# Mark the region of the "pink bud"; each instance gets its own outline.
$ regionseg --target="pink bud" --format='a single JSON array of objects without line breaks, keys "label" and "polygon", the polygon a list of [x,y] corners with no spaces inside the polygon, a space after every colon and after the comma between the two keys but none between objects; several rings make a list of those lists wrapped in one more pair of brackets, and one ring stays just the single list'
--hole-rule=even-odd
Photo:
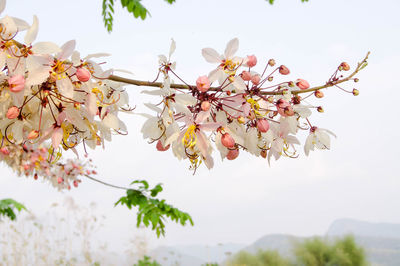
[{"label": "pink bud", "polygon": [[39,132],[36,130],[32,130],[28,135],[28,139],[31,140],[35,139],[39,136]]},{"label": "pink bud", "polygon": [[210,82],[207,76],[200,76],[196,81],[196,85],[198,90],[202,92],[206,92],[210,87]]},{"label": "pink bud", "polygon": [[239,154],[239,150],[237,149],[232,149],[234,150],[229,150],[226,157],[227,157],[228,160],[233,160],[237,158]]},{"label": "pink bud", "polygon": [[10,152],[7,147],[4,147],[0,149],[0,151],[3,155],[7,155],[6,156],[10,154]]},{"label": "pink bud", "polygon": [[208,111],[210,109],[211,105],[209,101],[203,101],[201,104],[201,109],[204,111]]},{"label": "pink bud", "polygon": [[156,145],[156,149],[159,151],[165,151],[169,149],[170,147],[170,145],[167,145],[165,148],[163,145],[161,141],[162,140],[158,140],[157,144]]},{"label": "pink bud", "polygon": [[90,72],[85,68],[78,68],[76,71],[76,77],[77,77],[79,81],[84,82],[86,82],[90,80],[91,76]]},{"label": "pink bud", "polygon": [[38,179],[38,175],[39,174],[35,173],[34,178],[34,180],[37,180]]},{"label": "pink bud", "polygon": [[269,123],[267,119],[258,119],[257,122],[257,128],[259,131],[264,133],[268,131],[270,127]]},{"label": "pink bud", "polygon": [[261,79],[260,77],[261,76],[257,74],[257,75],[252,76],[251,79],[251,80],[254,85],[258,85],[259,84]]},{"label": "pink bud", "polygon": [[249,81],[251,80],[251,76],[250,72],[246,71],[243,71],[241,74],[242,79],[245,81]]},{"label": "pink bud", "polygon": [[26,172],[30,167],[28,164],[24,164],[23,167]]},{"label": "pink bud", "polygon": [[294,112],[292,107],[289,102],[286,101],[282,99],[279,99],[276,105],[277,106],[277,110],[280,115],[286,117],[286,116],[290,116],[294,115]]},{"label": "pink bud", "polygon": [[73,186],[77,188],[79,184],[80,183],[76,180],[73,181]]},{"label": "pink bud", "polygon": [[308,89],[310,86],[308,82],[306,80],[302,79],[298,79],[296,82],[296,85],[302,90]]},{"label": "pink bud", "polygon": [[257,63],[257,59],[255,55],[249,55],[251,56],[247,56],[247,66],[250,67],[254,67]]},{"label": "pink bud", "polygon": [[92,174],[96,175],[97,173],[98,172],[94,170],[90,171],[92,172]]},{"label": "pink bud", "polygon": [[286,66],[282,65],[279,67],[279,73],[283,75],[288,75],[290,72],[288,68]]},{"label": "pink bud", "polygon": [[25,80],[24,76],[19,74],[9,78],[8,80],[9,86],[10,91],[13,92],[19,92],[24,89],[25,85]]},{"label": "pink bud", "polygon": [[233,148],[235,145],[235,141],[229,133],[224,133],[221,138],[221,141],[222,145],[228,148]]},{"label": "pink bud", "polygon": [[57,180],[58,184],[60,184],[64,182],[64,179],[62,177],[58,177]]},{"label": "pink bud", "polygon": [[10,107],[7,112],[6,117],[9,119],[14,119],[18,117],[19,113],[19,108],[15,106],[11,107]]}]

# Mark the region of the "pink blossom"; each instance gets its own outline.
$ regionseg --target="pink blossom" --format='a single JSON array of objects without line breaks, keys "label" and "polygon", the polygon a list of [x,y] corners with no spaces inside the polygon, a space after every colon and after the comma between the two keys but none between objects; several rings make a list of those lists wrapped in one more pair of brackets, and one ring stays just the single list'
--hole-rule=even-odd
[{"label": "pink blossom", "polygon": [[11,107],[10,107],[7,112],[6,117],[9,119],[14,119],[18,117],[19,113],[19,108],[15,106]]},{"label": "pink blossom", "polygon": [[285,116],[290,116],[294,115],[294,112],[292,107],[290,103],[282,99],[280,99],[276,104],[278,113],[282,116],[287,117]]},{"label": "pink blossom", "polygon": [[243,71],[241,74],[242,79],[245,81],[249,81],[251,80],[251,76],[250,72],[246,71]]},{"label": "pink blossom", "polygon": [[210,109],[211,105],[209,101],[203,101],[201,104],[201,109],[204,111],[208,111]]},{"label": "pink blossom", "polygon": [[257,59],[255,55],[249,55],[251,56],[247,56],[247,66],[250,67],[254,67],[257,63]]},{"label": "pink blossom", "polygon": [[77,77],[79,81],[84,82],[86,82],[90,80],[91,76],[90,72],[87,69],[83,68],[78,68],[76,71],[76,77]]},{"label": "pink blossom", "polygon": [[0,151],[3,155],[7,155],[6,156],[10,154],[10,152],[7,147],[2,147],[0,150]]},{"label": "pink blossom", "polygon": [[258,85],[259,84],[261,79],[260,76],[261,75],[256,74],[258,75],[253,75],[251,78],[251,80],[254,85]]},{"label": "pink blossom", "polygon": [[308,82],[306,80],[302,79],[298,79],[296,82],[296,85],[302,90],[308,89],[310,86]]},{"label": "pink blossom", "polygon": [[18,74],[18,75],[13,76],[8,79],[9,87],[10,91],[13,92],[19,92],[23,90],[25,86],[25,79],[23,75]]},{"label": "pink blossom", "polygon": [[269,123],[267,119],[258,119],[257,122],[257,128],[259,131],[264,133],[268,131],[270,127]]},{"label": "pink blossom", "polygon": [[221,138],[221,141],[222,145],[228,148],[233,148],[235,145],[235,141],[232,136],[228,133],[224,133]]},{"label": "pink blossom", "polygon": [[207,76],[200,76],[196,81],[196,85],[198,90],[202,92],[206,92],[210,87],[210,82]]}]

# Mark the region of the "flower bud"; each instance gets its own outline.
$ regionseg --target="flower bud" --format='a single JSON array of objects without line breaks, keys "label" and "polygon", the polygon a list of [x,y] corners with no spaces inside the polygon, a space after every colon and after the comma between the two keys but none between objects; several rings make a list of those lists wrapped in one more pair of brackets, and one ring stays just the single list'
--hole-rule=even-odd
[{"label": "flower bud", "polygon": [[350,67],[348,63],[346,62],[342,62],[340,65],[340,67],[343,69],[341,70],[348,71],[350,70]]},{"label": "flower bud", "polygon": [[18,74],[18,75],[13,76],[8,79],[9,87],[10,91],[13,92],[19,92],[23,90],[25,86],[25,79],[23,75]]},{"label": "flower bud", "polygon": [[80,183],[76,180],[73,181],[73,186],[77,188],[79,184]]},{"label": "flower bud", "polygon": [[302,79],[298,79],[296,82],[296,85],[302,90],[308,89],[310,86],[308,82],[306,80]]},{"label": "flower bud", "polygon": [[232,136],[228,133],[224,133],[221,138],[221,141],[222,145],[228,148],[233,148],[235,145],[235,141]]},{"label": "flower bud", "polygon": [[28,164],[24,164],[23,167],[25,171],[29,170],[30,166]]},{"label": "flower bud", "polygon": [[62,177],[58,177],[57,180],[58,184],[60,184],[64,182],[64,179]]},{"label": "flower bud", "polygon": [[286,117],[286,116],[290,116],[294,115],[294,112],[292,107],[290,103],[280,98],[276,104],[277,110],[280,115]]},{"label": "flower bud", "polygon": [[250,72],[246,71],[243,71],[241,74],[242,79],[245,81],[249,81],[251,80],[251,76]]},{"label": "flower bud", "polygon": [[260,132],[264,133],[268,131],[270,127],[268,120],[263,118],[264,119],[258,119],[257,122],[257,128]]},{"label": "flower bud", "polygon": [[359,90],[354,88],[352,92],[354,96],[358,96],[359,94]]},{"label": "flower bud", "polygon": [[267,151],[263,149],[262,151],[261,149],[260,155],[265,159],[267,156]]},{"label": "flower bud", "polygon": [[276,63],[274,59],[270,59],[268,62],[268,65],[272,67],[275,66]]},{"label": "flower bud", "polygon": [[239,154],[239,150],[237,149],[232,149],[234,150],[229,150],[226,157],[227,157],[228,160],[233,160],[237,158]]},{"label": "flower bud", "polygon": [[318,112],[323,113],[324,111],[324,110],[322,106],[318,106],[317,109]]},{"label": "flower bud", "polygon": [[287,75],[291,72],[290,71],[286,66],[282,65],[279,67],[279,73],[283,75]]},{"label": "flower bud", "polygon": [[324,96],[323,92],[322,92],[319,90],[318,90],[314,92],[315,97],[318,98],[323,98]]},{"label": "flower bud", "polygon": [[34,178],[34,180],[37,180],[38,179],[38,175],[39,174],[35,173]]},{"label": "flower bud", "polygon": [[251,80],[254,85],[258,85],[259,84],[261,79],[260,77],[261,76],[257,74],[257,75],[252,76],[251,79]]},{"label": "flower bud", "polygon": [[247,56],[247,66],[250,67],[254,67],[257,63],[257,59],[255,55],[249,55],[251,56]]},{"label": "flower bud", "polygon": [[165,151],[169,149],[170,147],[170,145],[167,145],[165,148],[163,145],[161,141],[162,140],[158,140],[157,144],[156,145],[156,149],[159,151]]},{"label": "flower bud", "polygon": [[211,105],[209,101],[204,101],[201,103],[201,107],[202,111],[208,111],[210,109]]},{"label": "flower bud", "polygon": [[354,82],[358,82],[360,80],[358,78],[354,78]]},{"label": "flower bud", "polygon": [[292,97],[293,104],[300,104],[301,102],[301,97],[298,95],[296,95]]},{"label": "flower bud", "polygon": [[39,131],[35,130],[32,130],[28,135],[28,139],[31,140],[36,139],[39,135]]},{"label": "flower bud", "polygon": [[91,76],[90,72],[85,68],[81,68],[83,67],[76,69],[76,77],[77,77],[79,81],[84,82],[86,82],[90,80]]},{"label": "flower bud", "polygon": [[19,108],[15,106],[11,107],[10,107],[7,112],[6,115],[7,118],[10,119],[14,119],[18,117],[19,113]]},{"label": "flower bud", "polygon": [[273,76],[269,76],[271,77],[268,77],[268,81],[271,82],[273,81]]},{"label": "flower bud", "polygon": [[210,82],[207,76],[200,76],[196,81],[196,85],[198,90],[202,92],[206,92],[210,87]]},{"label": "flower bud", "polygon": [[7,147],[2,147],[1,149],[0,147],[0,151],[3,155],[7,155],[6,156],[10,154],[10,152]]}]

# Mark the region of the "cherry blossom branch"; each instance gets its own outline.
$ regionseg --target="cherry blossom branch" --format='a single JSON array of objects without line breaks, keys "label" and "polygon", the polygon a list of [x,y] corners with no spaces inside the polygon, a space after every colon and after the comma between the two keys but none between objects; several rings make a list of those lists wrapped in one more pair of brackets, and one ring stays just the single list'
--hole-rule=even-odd
[{"label": "cherry blossom branch", "polygon": [[[309,92],[313,92],[319,90],[335,86],[341,83],[351,80],[363,67],[367,61],[370,54],[369,51],[362,61],[358,63],[357,67],[348,77],[334,81],[330,81],[323,85],[310,88],[305,90],[301,90],[291,91],[292,94],[300,94]],[[162,88],[164,83],[160,82],[154,82],[138,80],[126,78],[115,75],[112,75],[107,78],[110,80],[124,83],[138,86],[157,87]],[[187,89],[192,90],[197,87],[194,85],[177,84],[174,83],[170,84],[170,88],[181,89]],[[266,95],[282,95],[285,93],[282,91],[274,91],[272,92],[262,92],[259,94]],[[220,87],[210,87],[209,91],[217,91]]]},{"label": "cherry blossom branch", "polygon": [[91,180],[107,186],[119,189],[126,190],[132,190],[132,188],[130,188],[118,186],[111,184],[105,182],[95,178],[89,175],[85,174],[84,176]]}]

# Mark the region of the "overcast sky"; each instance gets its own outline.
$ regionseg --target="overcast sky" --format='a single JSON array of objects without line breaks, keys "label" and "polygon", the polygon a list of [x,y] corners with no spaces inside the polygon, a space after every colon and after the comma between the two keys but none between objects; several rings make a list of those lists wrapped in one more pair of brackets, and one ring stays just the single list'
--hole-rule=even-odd
[{"label": "overcast sky", "polygon": [[[9,0],[4,13],[24,19],[31,23],[34,14],[39,17],[40,27],[37,41],[52,41],[61,44],[72,39],[77,40],[77,48],[82,55],[104,51],[113,55],[107,61],[109,67],[131,70],[136,79],[151,80],[156,76],[158,55],[168,52],[171,37],[177,41],[177,48],[174,58],[177,62],[177,72],[192,84],[199,75],[205,75],[214,68],[201,57],[201,48],[212,47],[221,53],[230,39],[238,37],[240,41],[239,55],[255,54],[260,64],[271,58],[291,69],[291,79],[304,78],[312,85],[322,85],[341,61],[347,61],[352,67],[371,50],[369,66],[359,74],[360,82],[347,85],[350,90],[355,86],[361,91],[358,98],[332,88],[325,92],[326,98],[319,100],[326,113],[313,115],[314,124],[332,130],[338,137],[332,144],[332,150],[314,152],[307,158],[300,149],[300,158],[295,160],[285,158],[268,166],[268,161],[242,153],[238,160],[221,162],[216,155],[216,166],[210,171],[203,167],[193,176],[187,161],[181,162],[174,158],[170,152],[160,153],[143,139],[140,132],[144,119],[137,115],[124,117],[129,129],[129,136],[117,136],[102,150],[91,151],[90,156],[98,166],[99,178],[118,185],[127,185],[135,178],[146,178],[153,184],[163,182],[165,191],[160,196],[193,216],[196,226],[185,228],[171,224],[167,228],[167,236],[160,240],[151,240],[154,245],[169,244],[210,244],[230,242],[249,243],[266,234],[283,233],[305,236],[324,233],[332,221],[339,218],[352,218],[375,222],[400,223],[399,115],[400,88],[398,84],[400,35],[399,0],[312,0],[308,3],[302,3],[298,0],[279,0],[272,6],[263,0],[179,0],[171,6],[162,1],[142,1],[151,11],[151,17],[144,21],[135,20],[117,4],[113,33],[108,34],[102,24],[100,0],[82,1],[36,0]],[[1,165],[0,198],[11,197],[23,203],[36,214],[44,213],[52,202],[71,195],[79,204],[87,205],[92,201],[98,203],[100,211],[107,215],[107,224],[101,235],[111,243],[124,242],[128,232],[135,232],[135,214],[122,207],[113,208],[113,204],[123,192],[85,180],[79,188],[61,194],[45,183],[18,177],[5,167]],[[144,111],[143,102],[154,100],[140,94],[140,88],[129,86],[130,103],[137,106],[138,112]]]}]

